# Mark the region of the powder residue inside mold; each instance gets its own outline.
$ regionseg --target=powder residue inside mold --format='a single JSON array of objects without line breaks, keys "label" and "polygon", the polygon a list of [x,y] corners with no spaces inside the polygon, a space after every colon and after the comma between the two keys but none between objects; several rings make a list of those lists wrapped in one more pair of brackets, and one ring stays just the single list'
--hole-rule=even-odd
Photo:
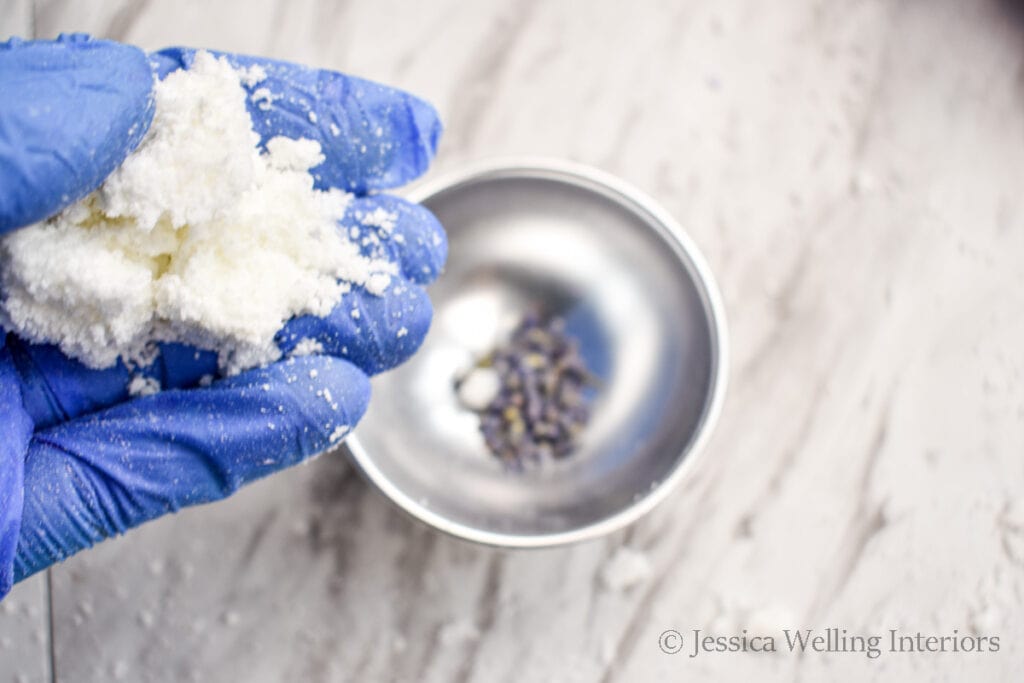
[{"label": "powder residue inside mold", "polygon": [[95,192],[46,221],[8,234],[0,242],[0,318],[6,328],[35,343],[57,343],[63,352],[94,368],[112,367],[120,358],[141,365],[154,341],[179,341],[217,352],[222,373],[231,374],[281,357],[273,337],[289,318],[305,314],[326,316],[354,283],[377,295],[383,293],[396,269],[392,263],[364,257],[339,224],[351,197],[339,190],[316,190],[309,170],[324,161],[319,142],[273,137],[262,152],[247,109],[242,80],[252,86],[265,76],[257,71],[237,71],[225,60],[200,51],[190,70],[172,73],[154,86],[155,118],[142,144]]}]

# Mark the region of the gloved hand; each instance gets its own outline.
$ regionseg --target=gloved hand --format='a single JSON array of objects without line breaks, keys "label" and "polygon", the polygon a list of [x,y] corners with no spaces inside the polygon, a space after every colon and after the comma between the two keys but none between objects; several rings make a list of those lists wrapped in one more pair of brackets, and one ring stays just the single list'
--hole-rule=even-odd
[{"label": "gloved hand", "polygon": [[[126,389],[131,374],[123,365],[100,371],[88,369],[51,346],[31,345],[11,334],[0,336],[0,598],[14,583],[88,546],[179,508],[224,498],[244,484],[322,452],[336,442],[363,416],[370,395],[367,376],[403,362],[420,345],[429,325],[432,310],[421,286],[437,277],[448,247],[441,227],[426,209],[374,191],[401,185],[422,173],[434,154],[441,127],[431,106],[404,93],[360,79],[281,62],[226,55],[235,66],[262,65],[268,77],[258,85],[279,96],[268,111],[250,104],[255,126],[263,142],[278,135],[319,140],[327,160],[312,171],[320,188],[337,187],[357,194],[348,211],[353,215],[382,208],[396,217],[391,239],[380,238],[402,273],[380,298],[354,287],[327,319],[303,317],[290,321],[276,339],[286,356],[305,337],[320,342],[322,354],[288,359],[198,388],[199,378],[216,370],[216,355],[177,344],[165,344],[157,361],[147,370],[166,390],[130,401]],[[96,188],[141,140],[152,118],[152,78],[190,65],[195,51],[178,47],[148,56],[136,48],[77,35],[50,41],[10,41],[0,47],[0,233],[41,220]]]}]

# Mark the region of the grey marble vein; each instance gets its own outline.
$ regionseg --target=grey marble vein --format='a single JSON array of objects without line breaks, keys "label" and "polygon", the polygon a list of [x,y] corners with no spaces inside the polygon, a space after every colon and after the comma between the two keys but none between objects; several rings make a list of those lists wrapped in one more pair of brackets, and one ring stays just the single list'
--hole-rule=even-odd
[{"label": "grey marble vein", "polygon": [[531,18],[537,6],[537,0],[527,0],[508,7],[504,13],[497,16],[489,30],[479,37],[479,46],[473,51],[473,56],[455,82],[454,87],[459,96],[449,114],[447,121],[448,132],[446,144],[453,153],[464,152],[471,148],[479,132],[480,124],[487,119],[488,111],[496,102],[492,96],[496,80],[500,80],[507,70],[509,59],[516,54],[515,48],[518,43],[528,37]]}]

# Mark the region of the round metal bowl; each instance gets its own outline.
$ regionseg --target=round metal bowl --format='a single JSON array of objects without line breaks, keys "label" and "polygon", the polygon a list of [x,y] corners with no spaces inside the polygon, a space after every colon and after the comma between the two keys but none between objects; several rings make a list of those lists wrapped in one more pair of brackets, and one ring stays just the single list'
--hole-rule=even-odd
[{"label": "round metal bowl", "polygon": [[[373,380],[373,397],[368,411],[345,447],[371,482],[408,513],[438,529],[465,539],[505,547],[540,547],[597,537],[633,522],[663,499],[689,468],[707,440],[722,404],[726,382],[727,346],[723,305],[705,260],[676,223],[650,199],[615,178],[588,168],[560,162],[525,160],[480,165],[414,188],[408,196],[430,208],[446,228],[450,246],[446,273],[429,289],[436,316],[421,350],[406,364]],[[565,458],[515,471],[486,450],[476,415],[460,405],[452,383],[507,335],[528,310],[563,318],[590,369],[600,378],[590,420],[576,452]]]}]

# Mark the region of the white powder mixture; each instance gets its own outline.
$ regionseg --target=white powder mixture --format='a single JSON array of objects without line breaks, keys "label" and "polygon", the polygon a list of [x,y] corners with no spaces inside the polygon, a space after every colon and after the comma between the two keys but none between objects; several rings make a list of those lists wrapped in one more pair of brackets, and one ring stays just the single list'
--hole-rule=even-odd
[{"label": "white powder mixture", "polygon": [[497,371],[490,367],[474,367],[465,375],[459,379],[456,385],[457,396],[462,406],[473,411],[483,411],[499,395],[501,388],[501,378]]},{"label": "white powder mixture", "polygon": [[155,341],[180,341],[218,352],[221,371],[230,374],[276,360],[281,355],[273,341],[275,333],[294,315],[327,315],[353,283],[380,295],[396,270],[392,263],[363,257],[339,222],[351,197],[339,190],[315,191],[309,169],[324,161],[317,141],[273,138],[261,155],[240,79],[259,79],[259,74],[237,72],[224,60],[201,51],[190,70],[173,73],[155,85],[156,112],[151,128],[139,148],[95,192],[48,220],[14,232],[0,240],[0,318],[6,328],[31,341],[58,344],[63,352],[95,368],[110,367],[120,359],[143,365]]}]

